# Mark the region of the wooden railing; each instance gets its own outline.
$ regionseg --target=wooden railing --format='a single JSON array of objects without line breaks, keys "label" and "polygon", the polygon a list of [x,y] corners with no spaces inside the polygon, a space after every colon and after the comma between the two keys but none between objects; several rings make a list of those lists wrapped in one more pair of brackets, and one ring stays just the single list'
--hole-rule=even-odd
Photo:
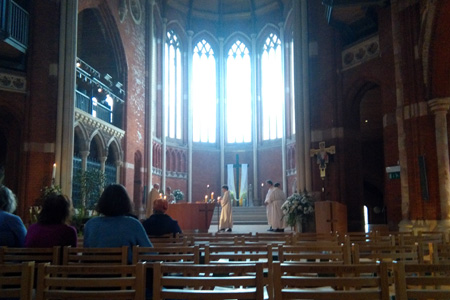
[{"label": "wooden railing", "polygon": [[7,43],[24,53],[26,52],[28,46],[29,24],[29,15],[27,11],[26,11],[12,0],[0,0],[0,37]]}]

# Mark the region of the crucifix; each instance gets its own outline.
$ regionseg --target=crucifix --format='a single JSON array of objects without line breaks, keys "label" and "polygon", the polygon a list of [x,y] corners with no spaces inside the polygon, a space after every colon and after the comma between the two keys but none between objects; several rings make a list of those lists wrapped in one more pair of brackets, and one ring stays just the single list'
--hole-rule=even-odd
[{"label": "crucifix", "polygon": [[[235,183],[236,193],[236,197],[234,197],[238,200],[241,198],[239,196],[240,192],[240,169],[241,165],[239,163],[239,156],[240,155],[236,154],[236,162],[237,163],[233,164],[233,167],[236,171],[236,178]],[[236,202],[238,203],[240,202]]]},{"label": "crucifix", "polygon": [[[334,145],[327,148],[325,146],[325,142],[323,141],[319,143],[319,149],[310,149],[310,155],[311,157],[316,156],[316,160],[318,165],[319,165],[320,173],[321,178],[324,184],[326,167],[329,162],[329,154],[335,154],[335,147]],[[324,185],[322,187],[322,192],[326,191],[325,190]]]}]

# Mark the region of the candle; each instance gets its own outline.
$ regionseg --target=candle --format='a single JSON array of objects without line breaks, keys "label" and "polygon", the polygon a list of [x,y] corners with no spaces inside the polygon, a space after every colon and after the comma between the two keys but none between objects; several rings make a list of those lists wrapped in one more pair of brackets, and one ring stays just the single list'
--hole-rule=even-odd
[{"label": "candle", "polygon": [[205,202],[207,202],[207,200],[208,196],[206,194],[205,196]]},{"label": "candle", "polygon": [[208,183],[207,185],[207,189],[209,189],[210,185]]},{"label": "candle", "polygon": [[212,192],[211,195],[211,199],[214,199],[214,192]]},{"label": "candle", "polygon": [[265,186],[264,185],[264,183],[261,183],[261,187]]},{"label": "candle", "polygon": [[161,200],[162,198],[163,194],[161,193],[159,194],[160,198]]},{"label": "candle", "polygon": [[167,196],[165,194],[164,199],[165,201],[167,197]]},{"label": "candle", "polygon": [[54,180],[56,176],[56,163],[54,163],[53,165],[52,176],[53,181]]}]

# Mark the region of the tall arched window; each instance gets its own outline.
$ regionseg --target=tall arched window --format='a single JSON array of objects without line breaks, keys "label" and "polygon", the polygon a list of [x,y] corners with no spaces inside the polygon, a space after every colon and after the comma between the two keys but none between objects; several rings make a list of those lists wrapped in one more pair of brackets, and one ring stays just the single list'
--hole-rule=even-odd
[{"label": "tall arched window", "polygon": [[248,47],[242,42],[238,40],[231,46],[228,52],[227,62],[226,89],[226,93],[227,97],[226,101],[227,139],[228,143],[236,143],[251,142],[251,126],[252,122],[251,95],[251,62]]},{"label": "tall arched window", "polygon": [[203,142],[216,143],[216,101],[217,97],[216,86],[216,63],[213,50],[208,42],[207,43],[204,39],[198,42],[193,51],[192,74],[192,88],[193,120],[193,142]]},{"label": "tall arched window", "polygon": [[283,128],[282,111],[284,103],[283,99],[284,95],[283,83],[282,60],[282,52],[281,41],[276,34],[271,33],[267,38],[263,46],[263,51],[261,57],[261,88],[262,110],[262,136],[263,140],[270,140],[280,138],[283,136]]},{"label": "tall arched window", "polygon": [[182,139],[182,58],[179,39],[172,29],[167,34],[165,46],[165,89],[164,93],[165,103],[165,118],[166,116],[165,128],[166,136],[170,138]]}]

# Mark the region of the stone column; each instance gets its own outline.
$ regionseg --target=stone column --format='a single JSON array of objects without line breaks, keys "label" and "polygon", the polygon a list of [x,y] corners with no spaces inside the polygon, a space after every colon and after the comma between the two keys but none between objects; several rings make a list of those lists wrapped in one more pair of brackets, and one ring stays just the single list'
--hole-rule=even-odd
[{"label": "stone column", "polygon": [[102,173],[105,173],[105,168],[107,157],[105,156],[101,157],[100,158],[100,168]]},{"label": "stone column", "polygon": [[193,112],[191,82],[192,84],[193,58],[193,37],[194,33],[191,29],[187,31],[188,37],[188,49],[187,53],[188,69],[187,83],[188,111],[188,163],[187,161],[188,173],[187,175],[188,179],[188,188],[187,199],[192,202],[192,198],[193,174],[192,164],[193,160]]},{"label": "stone column", "polygon": [[75,100],[76,63],[77,43],[78,11],[78,0],[66,0],[61,1],[60,22],[60,28],[58,74],[58,93],[57,118],[55,160],[58,166],[55,183],[60,185],[64,194],[72,195],[72,176],[68,175],[73,173],[74,128],[73,127],[74,122]]},{"label": "stone column", "polygon": [[441,231],[450,229],[450,178],[449,155],[448,141],[447,122],[447,116],[450,106],[450,97],[439,98],[429,101],[430,110],[435,114],[435,124],[436,146],[438,170],[440,206],[441,206],[441,218],[437,225],[437,230]]},{"label": "stone column", "polygon": [[[257,131],[258,133],[257,118],[253,117],[252,120],[252,144],[253,176],[253,186],[257,188],[259,179],[258,176],[258,138]],[[257,102],[260,97],[257,93],[257,75],[256,71],[257,59],[255,54],[251,58],[251,63],[252,67],[251,74],[252,106],[252,116],[258,116],[257,115]],[[255,206],[261,206],[263,202],[263,194],[259,195],[256,192],[252,205]],[[256,49],[257,35],[253,33],[251,36],[252,45],[252,49]]]},{"label": "stone column", "polygon": [[80,151],[81,156],[82,160],[82,168],[80,168],[84,171],[88,170],[87,169],[87,158],[90,152],[88,151]]}]

